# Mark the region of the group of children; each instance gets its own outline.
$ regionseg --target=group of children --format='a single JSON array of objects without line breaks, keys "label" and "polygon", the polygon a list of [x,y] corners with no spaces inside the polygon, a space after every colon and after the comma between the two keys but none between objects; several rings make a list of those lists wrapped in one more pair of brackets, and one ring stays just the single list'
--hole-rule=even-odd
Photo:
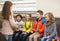
[{"label": "group of children", "polygon": [[[25,19],[24,23],[22,20],[22,16],[21,15],[17,15],[16,18],[16,22],[14,19],[12,10],[12,6],[13,6],[12,2],[8,1],[7,0],[4,4],[2,11],[3,20],[2,25],[2,32],[1,30],[2,33],[5,37],[7,41],[19,41],[17,40],[22,41],[26,41],[26,40],[29,36],[29,41],[34,41],[32,40],[37,41],[37,38],[40,38],[38,37],[42,38],[41,41],[51,41],[53,37],[54,38],[56,35],[56,23],[55,19],[53,15],[53,13],[49,12],[47,12],[44,16],[43,18],[43,11],[42,10],[38,10],[36,14],[36,18],[33,22],[32,19],[30,18],[32,18],[31,14],[27,14],[25,15]],[[14,34],[13,32],[14,30]],[[13,34],[13,38],[12,36]]]},{"label": "group of children", "polygon": [[[20,37],[19,38],[19,40],[22,41],[26,41],[26,40],[29,36],[29,41],[34,41],[32,40],[37,41],[37,38],[41,37],[42,38],[41,41],[51,41],[53,37],[54,38],[56,35],[56,24],[55,19],[52,13],[50,12],[46,13],[43,18],[43,11],[39,10],[38,10],[36,14],[36,18],[33,22],[31,19],[31,17],[32,19],[31,14],[26,14],[25,17],[25,21],[23,23],[22,18],[22,16],[21,15],[17,15],[16,18],[16,24],[19,25],[19,29],[18,27],[14,32],[13,37],[13,41],[16,41],[15,35],[16,36]],[[18,36],[18,35],[19,35],[20,36]],[[17,38],[17,40],[18,40],[18,39]]]}]

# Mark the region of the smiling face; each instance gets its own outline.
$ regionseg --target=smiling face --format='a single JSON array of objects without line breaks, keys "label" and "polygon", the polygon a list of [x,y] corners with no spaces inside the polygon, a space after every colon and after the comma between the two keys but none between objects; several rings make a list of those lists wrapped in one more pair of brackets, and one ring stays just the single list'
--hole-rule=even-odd
[{"label": "smiling face", "polygon": [[18,20],[16,21],[18,21],[22,20],[21,19],[20,15],[19,17],[18,15],[16,19]]},{"label": "smiling face", "polygon": [[48,14],[46,14],[45,17],[46,21],[49,21],[50,20]]},{"label": "smiling face", "polygon": [[42,18],[42,15],[41,14],[37,12],[36,17],[38,18]]},{"label": "smiling face", "polygon": [[53,22],[55,22],[55,16],[54,18],[53,13],[49,12],[48,11],[45,15],[45,17],[46,21]]},{"label": "smiling face", "polygon": [[30,20],[30,16],[28,15],[26,15],[26,20]]}]

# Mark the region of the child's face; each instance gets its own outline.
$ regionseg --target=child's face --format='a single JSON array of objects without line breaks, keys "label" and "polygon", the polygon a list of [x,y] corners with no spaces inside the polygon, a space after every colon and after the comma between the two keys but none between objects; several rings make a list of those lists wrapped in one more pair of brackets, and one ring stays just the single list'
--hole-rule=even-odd
[{"label": "child's face", "polygon": [[39,13],[36,14],[37,18],[41,18],[43,16]]},{"label": "child's face", "polygon": [[50,16],[46,15],[45,16],[46,21],[49,21],[49,17]]},{"label": "child's face", "polygon": [[30,16],[28,15],[26,15],[26,19],[29,20],[30,18]]},{"label": "child's face", "polygon": [[19,16],[17,16],[17,21],[20,21],[21,19],[21,17]]}]

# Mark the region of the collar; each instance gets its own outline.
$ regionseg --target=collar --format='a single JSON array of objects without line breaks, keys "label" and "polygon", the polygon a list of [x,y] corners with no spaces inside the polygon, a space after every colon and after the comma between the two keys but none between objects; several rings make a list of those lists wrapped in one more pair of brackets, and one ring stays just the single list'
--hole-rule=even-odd
[{"label": "collar", "polygon": [[41,21],[43,19],[41,18],[42,19],[37,19],[37,21]]},{"label": "collar", "polygon": [[21,21],[16,21],[18,22],[22,21],[20,20]]}]

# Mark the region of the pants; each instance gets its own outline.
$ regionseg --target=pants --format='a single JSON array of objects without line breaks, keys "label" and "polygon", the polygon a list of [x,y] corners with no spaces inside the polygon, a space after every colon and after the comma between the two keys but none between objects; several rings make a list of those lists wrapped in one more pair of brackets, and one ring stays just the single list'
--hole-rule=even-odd
[{"label": "pants", "polygon": [[14,37],[19,37],[19,35],[23,32],[21,31],[16,32],[18,31],[14,31],[12,39],[12,41],[15,41],[17,39]]},{"label": "pants", "polygon": [[29,33],[25,34],[21,34],[20,37],[20,41],[26,41],[27,37],[32,33],[27,34]]},{"label": "pants", "polygon": [[[33,41],[34,40],[35,41],[37,41],[37,38],[40,37],[40,34],[35,32],[34,34],[33,32],[33,34],[29,36],[29,41]],[[32,39],[33,39],[33,40],[32,40]]]},{"label": "pants", "polygon": [[6,40],[8,41],[12,41],[12,35],[5,35]]},{"label": "pants", "polygon": [[45,37],[44,37],[40,40],[43,41],[52,41],[52,38],[45,39],[47,38]]}]

